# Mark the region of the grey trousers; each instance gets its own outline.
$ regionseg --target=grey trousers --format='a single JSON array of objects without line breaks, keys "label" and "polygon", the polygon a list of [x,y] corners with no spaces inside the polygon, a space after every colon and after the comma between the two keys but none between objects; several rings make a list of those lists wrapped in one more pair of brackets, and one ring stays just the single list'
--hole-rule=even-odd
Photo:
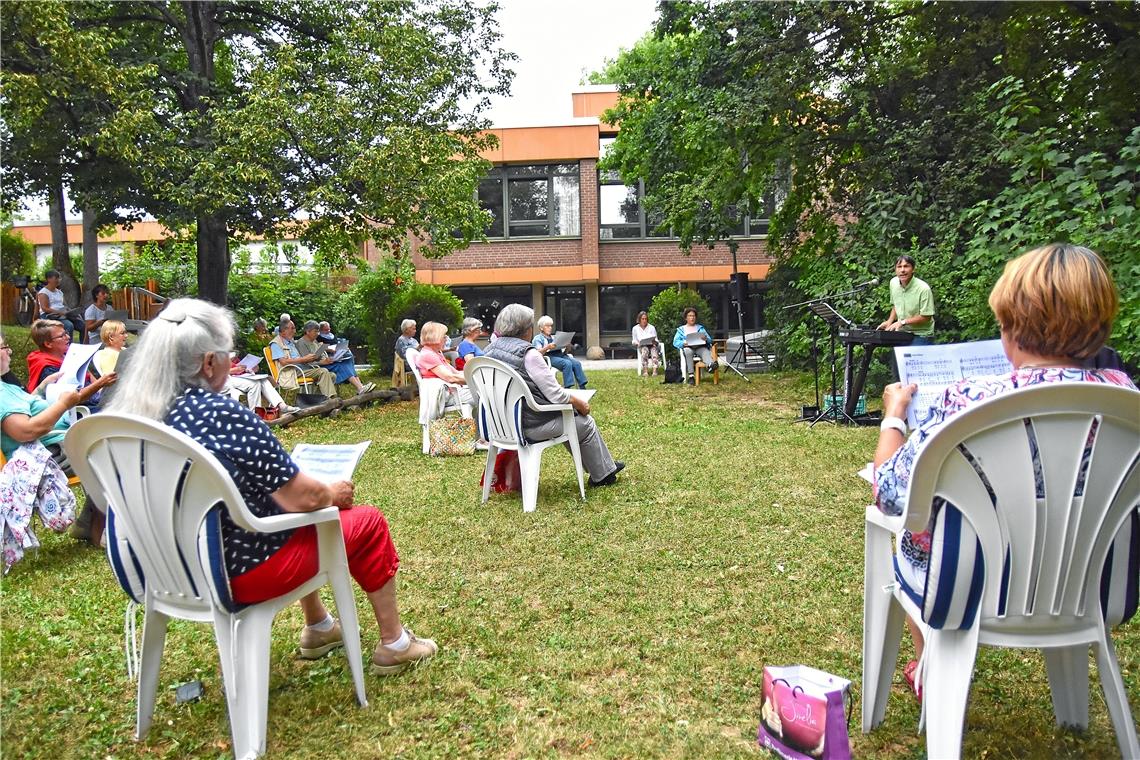
[{"label": "grey trousers", "polygon": [[687,346],[683,348],[683,360],[685,364],[686,376],[691,377],[694,373],[694,354],[710,368],[712,365],[712,358],[711,351],[707,346],[703,347],[691,348]]},{"label": "grey trousers", "polygon": [[[616,467],[615,462],[601,436],[596,424],[591,416],[574,415],[574,420],[576,427],[584,469],[589,473],[592,480],[600,480],[613,472]],[[561,417],[536,425],[524,425],[524,434],[528,440],[535,441],[547,440],[561,434],[563,428]]]}]

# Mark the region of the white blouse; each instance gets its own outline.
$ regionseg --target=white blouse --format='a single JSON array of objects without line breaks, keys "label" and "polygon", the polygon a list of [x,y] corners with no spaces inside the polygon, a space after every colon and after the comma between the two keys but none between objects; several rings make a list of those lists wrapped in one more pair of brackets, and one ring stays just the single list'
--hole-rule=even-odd
[{"label": "white blouse", "polygon": [[657,333],[655,328],[652,324],[648,324],[645,329],[641,328],[640,324],[636,324],[632,329],[632,341],[635,346],[638,346],[642,340],[649,338],[657,339]]}]

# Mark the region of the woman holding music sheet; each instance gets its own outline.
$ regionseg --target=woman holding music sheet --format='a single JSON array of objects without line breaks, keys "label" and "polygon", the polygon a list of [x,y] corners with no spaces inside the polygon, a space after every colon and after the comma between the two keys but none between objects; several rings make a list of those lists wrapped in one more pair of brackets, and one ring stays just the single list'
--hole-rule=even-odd
[{"label": "woman holding music sheet", "polygon": [[587,381],[581,362],[568,353],[558,347],[552,336],[553,328],[553,321],[551,317],[544,315],[538,319],[536,326],[539,332],[532,340],[532,344],[544,355],[548,358],[552,367],[562,373],[562,381],[563,387],[570,388],[577,384],[579,388],[586,389]]},{"label": "woman holding music sheet", "polygon": [[[905,418],[917,385],[888,384],[883,393],[883,421],[874,457],[876,506],[887,515],[900,515],[906,503],[913,467],[921,446],[953,415],[991,397],[1020,388],[1055,382],[1095,382],[1134,387],[1126,374],[1116,370],[1087,368],[1110,334],[1119,300],[1110,275],[1099,255],[1086,248],[1065,244],[1052,244],[1024,254],[1010,261],[990,294],[989,303],[1000,328],[1003,349],[1012,366],[1013,373],[966,378],[947,388],[940,402],[919,414],[922,424],[907,437]],[[917,534],[903,530],[896,542],[896,574],[908,596],[921,606],[932,547],[931,527]],[[903,672],[912,689],[923,648],[923,636],[914,621],[908,620],[917,655]],[[936,503],[934,515],[942,506]]]},{"label": "woman holding music sheet", "polygon": [[319,323],[310,319],[302,326],[302,336],[297,339],[296,343],[298,348],[303,355],[314,355],[318,358],[314,363],[332,372],[336,384],[347,382],[351,383],[360,395],[376,388],[374,383],[363,384],[357,375],[353,357],[351,354],[335,360],[329,355],[330,346],[319,339]]},{"label": "woman holding music sheet", "polygon": [[659,362],[659,346],[657,332],[654,326],[649,324],[647,312],[642,311],[637,315],[638,322],[632,329],[632,340],[635,350],[639,352],[641,369],[638,375],[649,376],[650,367],[654,376],[656,375]]},{"label": "woman holding music sheet", "polygon": [[707,367],[713,368],[713,361],[711,350],[712,340],[705,327],[697,322],[697,310],[693,307],[686,307],[683,313],[685,323],[678,327],[674,335],[673,346],[681,352],[686,372],[687,381],[690,385],[694,383],[694,358],[699,358]]}]

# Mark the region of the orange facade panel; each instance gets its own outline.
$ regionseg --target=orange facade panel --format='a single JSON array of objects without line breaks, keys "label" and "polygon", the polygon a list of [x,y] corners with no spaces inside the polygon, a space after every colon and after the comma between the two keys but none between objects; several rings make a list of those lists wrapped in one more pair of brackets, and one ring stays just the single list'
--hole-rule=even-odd
[{"label": "orange facade panel", "polygon": [[[616,105],[618,100],[618,92],[614,91],[592,92],[576,92],[572,94],[573,104],[573,116],[578,117],[592,117],[601,119],[602,113]],[[600,126],[601,130],[606,132],[617,131],[616,127],[603,122]]]},{"label": "orange facade panel", "polygon": [[[99,235],[98,240],[101,243],[143,242],[165,239],[173,235],[169,230],[157,222],[138,222],[129,230],[122,227],[115,227],[111,232]],[[51,245],[52,239],[50,225],[24,225],[14,227],[14,231],[35,245]],[[78,224],[68,224],[67,229],[69,244],[79,244],[82,240],[82,226]]]},{"label": "orange facade panel", "polygon": [[545,163],[576,160],[583,158],[597,158],[599,154],[598,126],[592,124],[543,127],[502,128],[490,130],[499,140],[498,148],[481,153],[482,157],[494,163],[523,162]]},{"label": "orange facade panel", "polygon": [[530,284],[537,282],[552,284],[573,284],[597,281],[600,275],[598,266],[594,264],[539,267],[509,267],[490,269],[455,269],[447,270],[417,269],[416,277],[419,282],[428,284],[454,286]]},{"label": "orange facade panel", "polygon": [[[623,267],[601,268],[599,275],[599,284],[604,285],[629,284],[649,284],[679,282],[707,282],[728,281],[732,271],[731,265],[697,265],[695,266]],[[752,280],[757,281],[765,279],[770,269],[770,264],[739,265],[739,271],[747,273]]]}]

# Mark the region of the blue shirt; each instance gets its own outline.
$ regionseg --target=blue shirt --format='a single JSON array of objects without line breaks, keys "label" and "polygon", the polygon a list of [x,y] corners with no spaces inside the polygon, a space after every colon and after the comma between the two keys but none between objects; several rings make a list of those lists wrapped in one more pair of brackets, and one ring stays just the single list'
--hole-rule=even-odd
[{"label": "blue shirt", "polygon": [[[298,474],[300,470],[266,424],[249,409],[230,397],[199,388],[188,388],[174,403],[165,420],[167,424],[192,438],[211,452],[229,473],[251,512],[261,518],[284,513],[271,495]],[[222,536],[226,568],[231,578],[254,569],[282,547],[293,534],[290,530],[273,533],[252,533],[236,526],[224,508],[221,514]]]},{"label": "blue shirt", "polygon": [[480,349],[478,345],[471,341],[464,339],[459,343],[457,351],[459,356],[466,358],[467,356],[472,354],[477,357],[484,356],[484,352]]},{"label": "blue shirt", "polygon": [[[0,382],[0,422],[11,414],[22,414],[32,417],[38,414],[51,405],[48,401],[36,395],[30,394],[20,387],[4,382]],[[39,439],[45,446],[62,442],[70,425],[68,414],[64,414],[55,424],[53,429]],[[0,448],[6,458],[10,458],[22,443],[0,432]]]}]

